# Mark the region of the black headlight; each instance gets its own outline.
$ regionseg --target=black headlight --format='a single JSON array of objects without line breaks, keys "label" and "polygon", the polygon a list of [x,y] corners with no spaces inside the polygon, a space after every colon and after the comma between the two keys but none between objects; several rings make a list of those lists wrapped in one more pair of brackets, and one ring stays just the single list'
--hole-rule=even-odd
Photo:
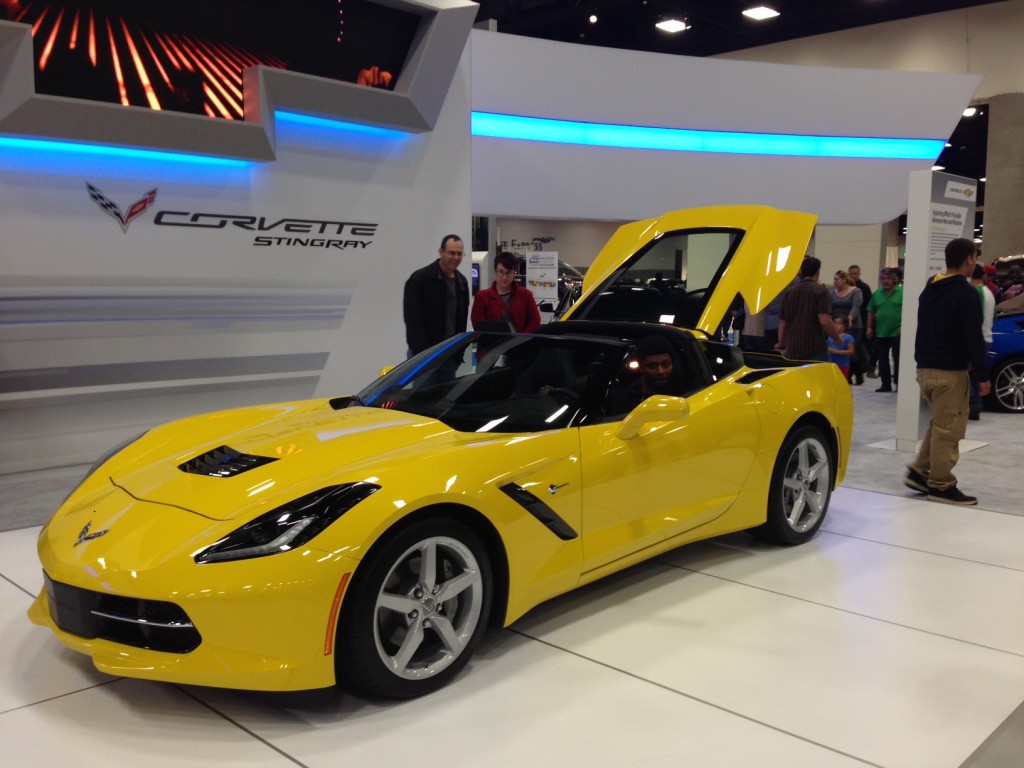
[{"label": "black headlight", "polygon": [[265,556],[284,552],[307,543],[355,505],[378,490],[380,486],[371,483],[357,482],[322,489],[281,506],[256,518],[208,547],[201,550],[194,555],[195,562],[199,564],[239,560]]}]

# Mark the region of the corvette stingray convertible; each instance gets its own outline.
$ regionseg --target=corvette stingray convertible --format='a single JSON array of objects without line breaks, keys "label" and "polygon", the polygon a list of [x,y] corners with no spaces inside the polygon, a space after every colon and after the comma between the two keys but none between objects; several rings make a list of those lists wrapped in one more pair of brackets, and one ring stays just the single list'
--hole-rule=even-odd
[{"label": "corvette stingray convertible", "polygon": [[[851,392],[837,366],[747,355],[712,338],[738,293],[757,312],[793,280],[813,228],[814,216],[754,206],[681,211],[621,227],[589,268],[581,297],[565,318],[532,335],[480,332],[457,335],[399,365],[353,396],[252,407],[203,415],[154,428],[101,460],[44,527],[38,540],[45,584],[28,615],[110,674],[190,684],[264,690],[297,690],[340,685],[374,695],[404,699],[434,691],[461,671],[488,625],[507,626],[541,602],[688,542],[744,529],[779,545],[801,544],[815,534],[844,475],[852,430]],[[675,391],[629,402],[618,396],[638,378],[636,342],[656,334],[671,343]]]}]

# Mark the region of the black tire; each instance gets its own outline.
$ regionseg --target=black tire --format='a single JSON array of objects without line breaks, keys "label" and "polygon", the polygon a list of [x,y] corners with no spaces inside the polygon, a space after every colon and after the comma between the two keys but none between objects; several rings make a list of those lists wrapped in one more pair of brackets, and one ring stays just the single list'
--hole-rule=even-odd
[{"label": "black tire", "polygon": [[1001,411],[1019,413],[1024,412],[1024,358],[1017,358],[1003,361],[992,370],[989,377],[991,384],[991,392],[986,401],[992,406]]},{"label": "black tire", "polygon": [[349,587],[339,620],[336,673],[339,684],[365,694],[405,700],[430,693],[449,683],[468,662],[487,627],[493,588],[489,558],[478,537],[467,527],[453,520],[419,520],[400,530],[368,554]]},{"label": "black tire", "polygon": [[766,522],[750,532],[759,538],[777,544],[792,545],[803,543],[813,537],[824,520],[830,499],[834,474],[834,461],[826,439],[817,427],[805,426],[792,431],[785,441],[777,457],[770,486]]}]

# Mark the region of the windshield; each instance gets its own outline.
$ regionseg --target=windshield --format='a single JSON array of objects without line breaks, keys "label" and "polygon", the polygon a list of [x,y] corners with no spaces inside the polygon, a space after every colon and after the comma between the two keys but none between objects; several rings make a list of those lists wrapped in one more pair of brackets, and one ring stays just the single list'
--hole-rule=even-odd
[{"label": "windshield", "polygon": [[572,315],[573,319],[606,320],[625,320],[671,324],[690,328],[695,327],[711,292],[739,244],[743,234],[741,229],[702,229],[666,233],[645,246],[608,277],[599,288],[583,299]]},{"label": "windshield", "polygon": [[620,366],[627,352],[626,345],[612,341],[527,335],[472,333],[455,337],[410,359],[359,393],[345,404],[398,410],[438,419],[454,429],[467,432],[532,432],[568,427],[591,399],[603,396],[609,380],[609,371]]}]

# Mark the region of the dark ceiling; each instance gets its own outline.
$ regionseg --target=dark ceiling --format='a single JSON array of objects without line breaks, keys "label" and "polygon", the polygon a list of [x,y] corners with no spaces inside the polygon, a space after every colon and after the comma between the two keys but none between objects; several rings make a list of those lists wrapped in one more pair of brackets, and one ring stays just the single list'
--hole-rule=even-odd
[{"label": "dark ceiling", "polygon": [[[988,4],[1000,0],[479,0],[478,24],[492,18],[499,32],[557,41],[643,51],[703,57],[847,29]],[[937,163],[949,173],[976,179],[984,178],[987,137],[987,107],[982,105],[977,116],[962,119]],[[691,28],[675,34],[663,32],[653,25],[662,18],[683,18]],[[780,16],[757,22],[742,15],[742,10],[761,5],[777,10]],[[589,19],[592,14],[598,18],[594,24]]]},{"label": "dark ceiling", "polygon": [[[704,57],[757,46],[863,26],[992,3],[998,0],[479,0],[477,23],[493,18],[499,32],[560,41],[636,50]],[[691,28],[677,34],[666,33],[653,26],[662,18],[685,19]],[[779,16],[763,21],[755,21],[742,15],[743,10],[760,5],[767,6],[779,12]],[[596,24],[588,21],[592,13],[597,16]]]}]

